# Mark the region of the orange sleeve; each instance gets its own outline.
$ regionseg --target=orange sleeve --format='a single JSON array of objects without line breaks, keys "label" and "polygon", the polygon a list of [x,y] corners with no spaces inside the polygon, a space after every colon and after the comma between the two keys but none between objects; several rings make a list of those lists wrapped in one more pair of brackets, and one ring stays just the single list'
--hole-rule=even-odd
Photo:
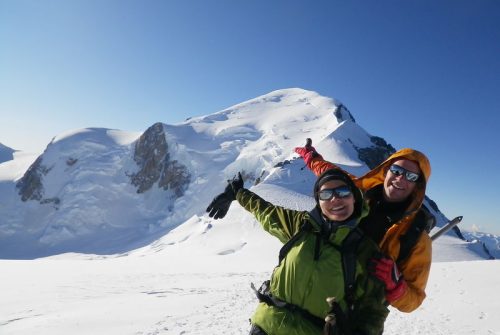
[{"label": "orange sleeve", "polygon": [[325,160],[320,156],[314,158],[309,162],[308,167],[317,177],[327,170],[332,169],[337,169],[342,171],[347,174],[348,174],[351,179],[356,180],[356,177],[344,170],[339,167],[333,163]]},{"label": "orange sleeve", "polygon": [[401,268],[400,269],[407,284],[408,288],[404,295],[400,298],[392,302],[391,305],[399,310],[399,311],[408,313],[413,311],[421,305],[426,296],[425,290],[427,283],[430,271],[432,256],[432,242],[428,234],[423,233],[409,258],[401,264]]}]

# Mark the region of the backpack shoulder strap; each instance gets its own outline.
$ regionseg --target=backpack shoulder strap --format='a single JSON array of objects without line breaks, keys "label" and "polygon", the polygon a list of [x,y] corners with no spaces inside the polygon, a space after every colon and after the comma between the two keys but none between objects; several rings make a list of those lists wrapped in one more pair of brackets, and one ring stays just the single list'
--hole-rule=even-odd
[{"label": "backpack shoulder strap", "polygon": [[341,250],[342,258],[342,262],[344,277],[344,281],[345,297],[349,310],[352,311],[354,304],[355,279],[356,275],[356,265],[357,251],[359,244],[363,237],[362,231],[358,228],[354,228],[346,237],[342,244]]},{"label": "backpack shoulder strap", "polygon": [[[302,224],[299,229],[282,247],[279,252],[279,260],[278,264],[281,264],[281,262],[286,256],[291,249],[295,244],[306,232],[310,232],[313,230],[313,226],[307,217],[304,217]],[[315,221],[319,226],[323,225],[324,221],[317,207],[308,212],[309,218]],[[316,249],[320,248],[319,247],[320,239],[320,233],[316,237]],[[316,250],[315,253],[316,254],[318,250]]]},{"label": "backpack shoulder strap", "polygon": [[295,244],[304,234],[305,233],[312,230],[312,226],[311,224],[308,220],[304,219],[302,224],[299,229],[281,248],[279,252],[279,260],[278,264],[281,264],[282,260],[283,260],[291,249]]},{"label": "backpack shoulder strap", "polygon": [[399,263],[407,259],[410,255],[413,248],[416,244],[421,235],[424,231],[429,232],[435,225],[435,217],[430,212],[425,205],[423,205],[418,211],[412,222],[410,227],[405,234],[400,236],[400,251],[396,263]]}]

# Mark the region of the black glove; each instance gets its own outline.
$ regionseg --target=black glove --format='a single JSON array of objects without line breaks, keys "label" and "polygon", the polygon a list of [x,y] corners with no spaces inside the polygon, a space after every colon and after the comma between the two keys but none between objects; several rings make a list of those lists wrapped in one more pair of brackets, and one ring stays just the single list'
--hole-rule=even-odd
[{"label": "black glove", "polygon": [[238,177],[235,176],[230,182],[228,179],[228,184],[225,189],[224,192],[215,197],[209,205],[206,210],[211,218],[218,219],[222,218],[226,215],[232,201],[236,199],[236,194],[239,189],[243,188],[244,183],[242,178],[241,173],[238,172]]}]

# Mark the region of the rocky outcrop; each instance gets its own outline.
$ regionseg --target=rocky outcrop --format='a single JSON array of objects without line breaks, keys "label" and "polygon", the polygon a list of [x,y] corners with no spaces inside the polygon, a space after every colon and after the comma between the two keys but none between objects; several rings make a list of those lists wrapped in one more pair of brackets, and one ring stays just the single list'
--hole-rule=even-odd
[{"label": "rocky outcrop", "polygon": [[44,192],[43,183],[43,177],[52,169],[47,167],[42,164],[42,156],[39,156],[33,164],[29,168],[25,173],[21,179],[17,182],[16,187],[19,190],[18,193],[21,197],[22,201],[33,200],[42,200]]},{"label": "rocky outcrop", "polygon": [[364,148],[361,148],[354,146],[358,154],[359,159],[365,163],[371,170],[378,165],[386,159],[392,154],[396,151],[394,147],[386,142],[384,139],[376,136],[371,137],[372,146]]},{"label": "rocky outcrop", "polygon": [[173,191],[176,197],[179,197],[183,195],[185,190],[190,182],[190,175],[186,167],[175,160],[170,161],[167,154],[164,166],[160,178],[157,185],[165,190],[169,189]]},{"label": "rocky outcrop", "polygon": [[343,121],[349,120],[350,121],[355,122],[355,120],[351,113],[350,112],[343,104],[339,104],[335,109],[333,113],[336,118],[338,123],[340,123]]},{"label": "rocky outcrop", "polygon": [[182,196],[190,181],[191,176],[186,166],[175,160],[171,160],[165,136],[163,123],[157,123],[148,128],[135,144],[134,160],[139,167],[139,171],[131,175],[131,181],[133,185],[137,187],[137,193],[144,193],[156,183],[165,190],[170,190],[178,197]]}]

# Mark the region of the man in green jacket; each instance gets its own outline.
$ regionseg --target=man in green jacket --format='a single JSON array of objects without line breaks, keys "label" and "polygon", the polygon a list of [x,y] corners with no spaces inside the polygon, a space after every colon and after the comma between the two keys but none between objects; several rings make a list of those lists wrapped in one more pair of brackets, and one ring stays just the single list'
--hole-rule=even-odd
[{"label": "man in green jacket", "polygon": [[[380,335],[383,331],[383,325],[388,313],[388,308],[384,305],[385,293],[383,284],[368,275],[367,267],[369,259],[379,252],[377,245],[363,235],[357,227],[358,222],[368,212],[361,192],[347,174],[337,169],[331,169],[319,176],[314,186],[315,208],[309,212],[292,210],[273,205],[252,192],[244,188],[241,174],[227,185],[225,191],[214,199],[208,207],[209,216],[216,219],[224,217],[232,201],[236,199],[243,208],[252,213],[266,231],[280,240],[284,245],[280,252],[280,263],[274,270],[270,279],[256,292],[260,302],[251,320],[250,335],[317,335],[321,334],[356,335]],[[334,301],[326,302],[329,297],[335,297]]]}]

